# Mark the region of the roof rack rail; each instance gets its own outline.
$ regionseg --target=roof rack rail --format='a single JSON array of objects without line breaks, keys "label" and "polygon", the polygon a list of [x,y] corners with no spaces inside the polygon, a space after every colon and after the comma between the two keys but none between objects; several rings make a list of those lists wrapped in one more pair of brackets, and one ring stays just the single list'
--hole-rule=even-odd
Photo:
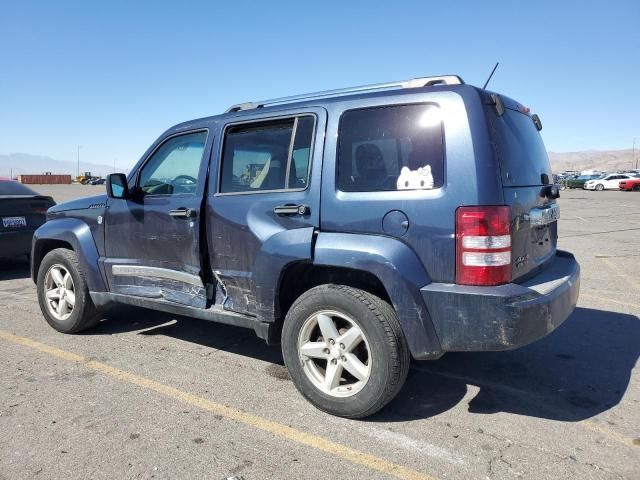
[{"label": "roof rack rail", "polygon": [[227,109],[225,113],[237,112],[239,111],[260,108],[270,105],[289,103],[296,101],[315,99],[359,93],[394,89],[401,88],[419,88],[440,85],[453,85],[464,84],[464,81],[458,75],[447,75],[443,76],[425,77],[416,78],[409,80],[366,85],[330,90],[277,98],[255,102],[247,102],[234,105]]}]

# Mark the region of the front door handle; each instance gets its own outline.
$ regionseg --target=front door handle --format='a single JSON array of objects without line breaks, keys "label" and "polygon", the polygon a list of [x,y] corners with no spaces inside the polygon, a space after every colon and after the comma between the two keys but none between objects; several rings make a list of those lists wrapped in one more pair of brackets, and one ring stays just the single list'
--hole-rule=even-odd
[{"label": "front door handle", "polygon": [[196,214],[195,210],[187,208],[177,208],[179,209],[174,209],[169,212],[170,216],[174,218],[191,218],[197,216],[194,214]]},{"label": "front door handle", "polygon": [[309,214],[310,210],[308,206],[304,205],[287,204],[287,205],[278,206],[274,207],[274,213],[281,215],[301,215],[301,216]]}]

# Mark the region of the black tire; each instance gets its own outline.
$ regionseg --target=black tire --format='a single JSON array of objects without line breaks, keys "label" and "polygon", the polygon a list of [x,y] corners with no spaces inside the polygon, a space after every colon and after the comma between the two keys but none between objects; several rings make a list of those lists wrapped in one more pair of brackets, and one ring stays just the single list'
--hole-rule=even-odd
[{"label": "black tire", "polygon": [[633,191],[640,191],[640,185],[634,185],[632,188]]},{"label": "black tire", "polygon": [[[45,256],[40,265],[37,277],[37,292],[39,305],[43,315],[50,326],[60,332],[70,334],[77,333],[92,327],[100,321],[100,314],[91,300],[88,287],[78,261],[77,254],[71,250],[60,248],[51,251]],[[55,265],[63,265],[72,277],[75,293],[75,304],[70,316],[64,320],[56,319],[50,312],[46,302],[45,293],[45,277],[50,268]]]},{"label": "black tire", "polygon": [[[327,284],[310,289],[298,298],[287,313],[282,330],[282,348],[284,360],[294,384],[301,394],[317,408],[333,415],[349,418],[361,418],[369,416],[380,410],[394,398],[403,386],[407,376],[410,364],[410,356],[406,340],[394,310],[389,304],[378,297],[360,289],[342,285]],[[372,359],[370,375],[363,388],[349,397],[336,397],[323,392],[310,381],[305,372],[298,350],[298,338],[305,321],[316,313],[328,309],[335,311],[357,320],[358,325],[366,337]]]},{"label": "black tire", "polygon": [[602,184],[597,184],[595,188],[596,191],[603,191],[604,189],[604,185]]}]

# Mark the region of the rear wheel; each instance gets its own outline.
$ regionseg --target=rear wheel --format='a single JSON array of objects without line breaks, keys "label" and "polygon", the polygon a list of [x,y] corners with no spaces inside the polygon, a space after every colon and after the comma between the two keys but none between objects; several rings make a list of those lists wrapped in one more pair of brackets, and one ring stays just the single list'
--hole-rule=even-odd
[{"label": "rear wheel", "polygon": [[38,272],[37,283],[37,291],[40,308],[47,322],[55,329],[64,333],[76,333],[91,327],[99,322],[99,314],[89,295],[89,291],[79,264],[76,253],[70,250],[61,248],[53,250],[46,255],[42,261]]},{"label": "rear wheel", "polygon": [[632,187],[633,192],[634,191],[640,191],[640,184],[637,184]]},{"label": "rear wheel", "polygon": [[313,288],[297,299],[287,314],[282,331],[282,346],[284,359],[296,388],[316,407],[331,414],[349,418],[362,418],[377,412],[393,399],[403,385],[407,375],[410,361],[407,344],[395,313],[389,304],[369,293],[352,287],[330,284]]},{"label": "rear wheel", "polygon": [[597,184],[595,188],[596,191],[603,191],[604,189],[604,185],[602,184]]}]

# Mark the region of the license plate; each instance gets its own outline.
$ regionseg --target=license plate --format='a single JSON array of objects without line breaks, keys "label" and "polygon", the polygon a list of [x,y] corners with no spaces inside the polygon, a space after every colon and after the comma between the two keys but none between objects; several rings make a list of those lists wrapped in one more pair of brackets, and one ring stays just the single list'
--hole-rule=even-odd
[{"label": "license plate", "polygon": [[25,217],[21,216],[19,217],[3,217],[2,219],[3,227],[7,228],[16,227],[23,227],[27,225]]}]

